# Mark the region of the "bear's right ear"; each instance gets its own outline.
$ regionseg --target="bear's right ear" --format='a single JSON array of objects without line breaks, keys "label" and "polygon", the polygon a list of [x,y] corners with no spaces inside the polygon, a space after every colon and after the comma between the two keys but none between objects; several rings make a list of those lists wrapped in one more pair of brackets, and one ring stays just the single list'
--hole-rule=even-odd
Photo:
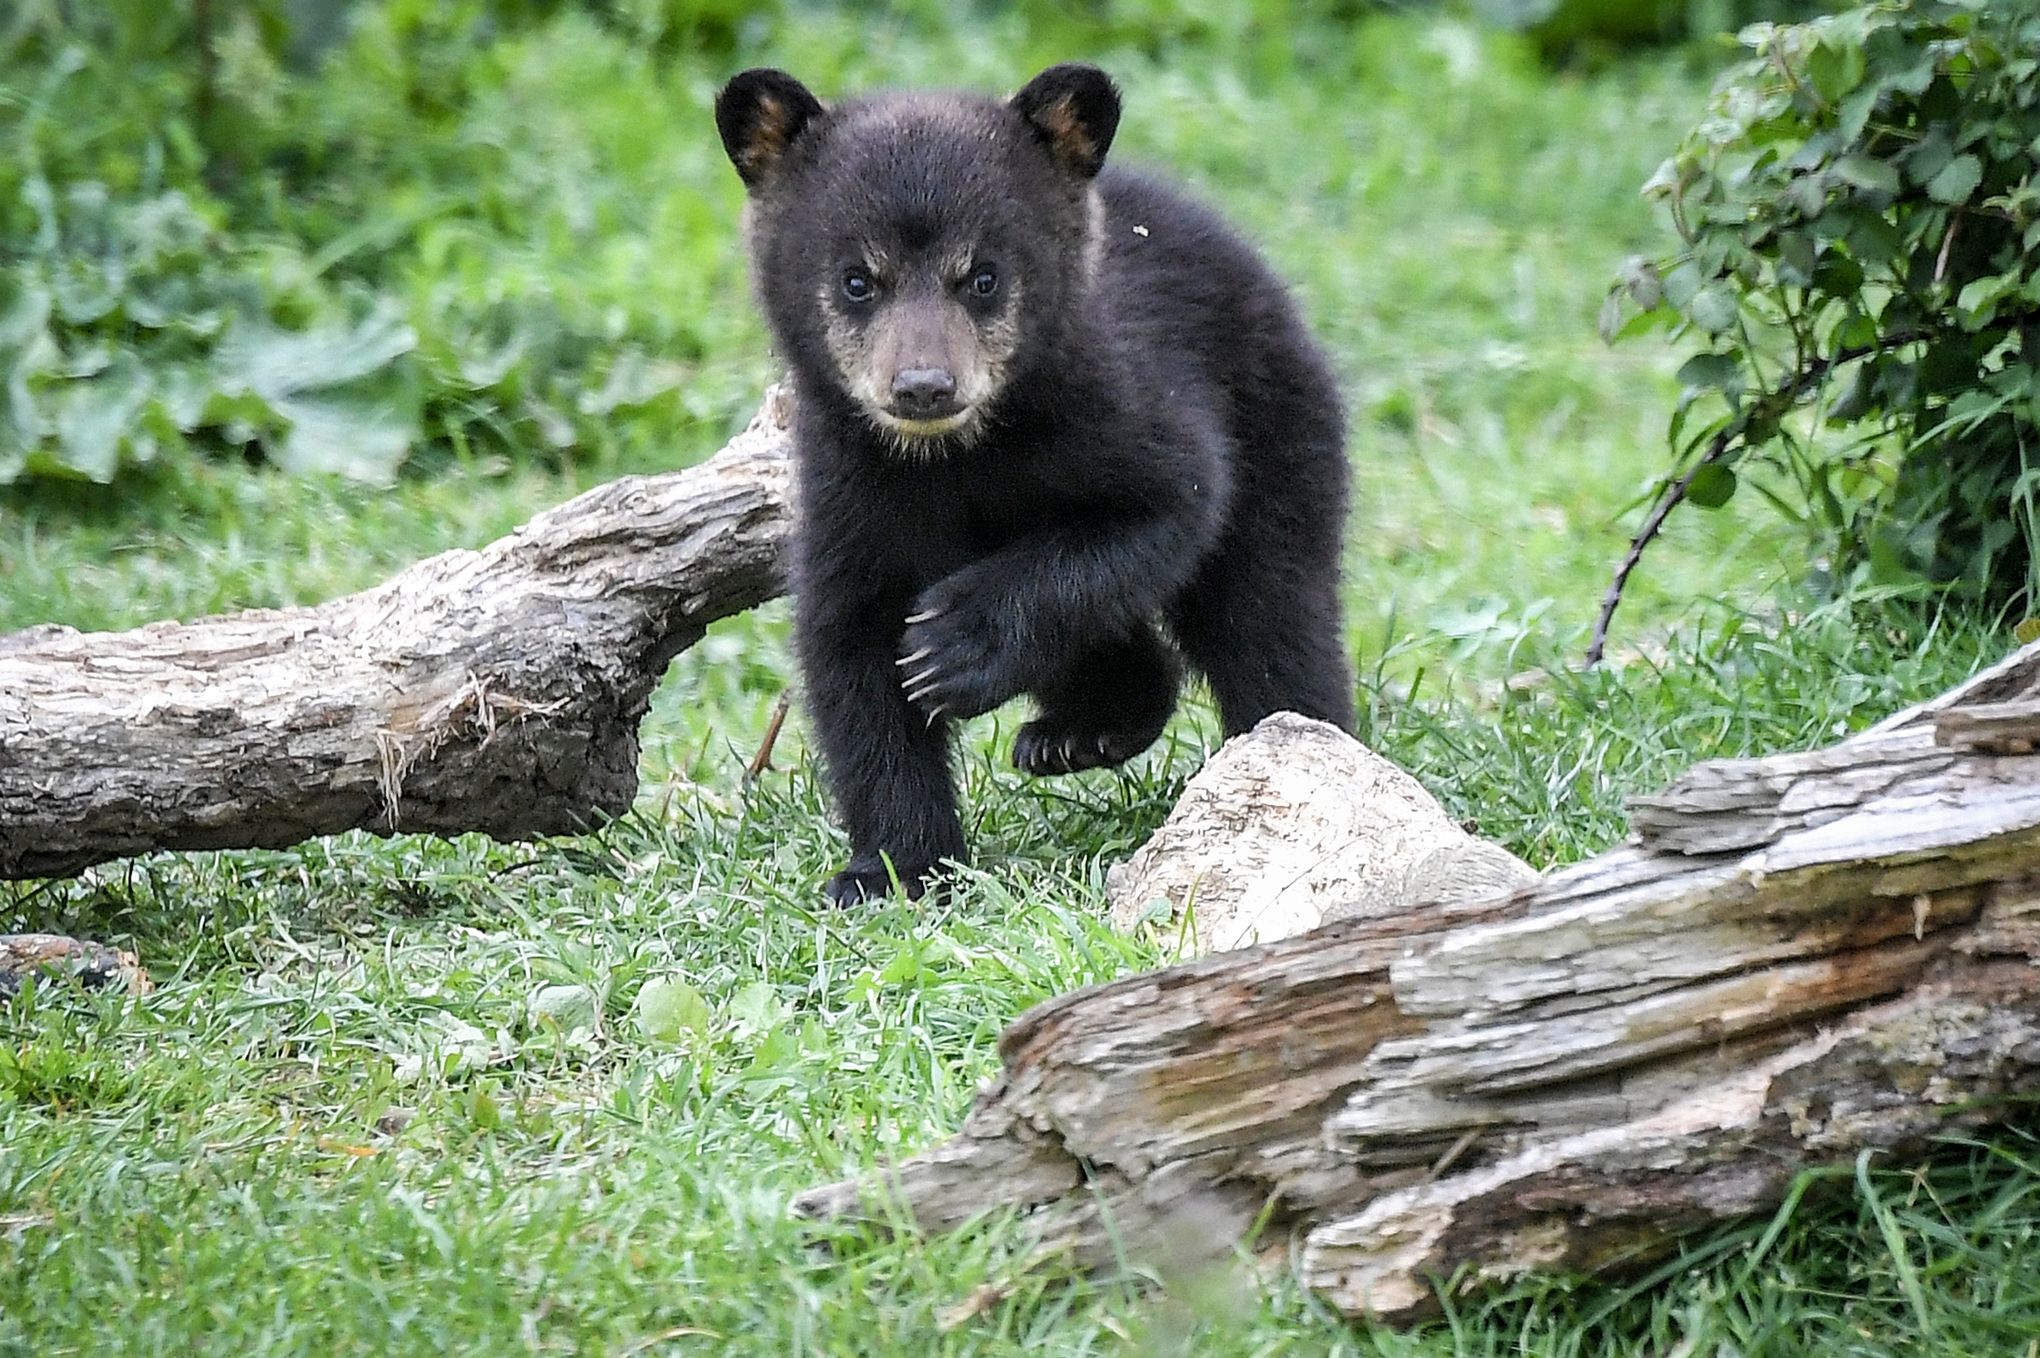
[{"label": "bear's right ear", "polygon": [[1119,92],[1104,71],[1086,64],[1066,63],[1044,70],[1013,96],[1010,103],[1042,140],[1059,164],[1082,180],[1098,175],[1115,133],[1121,110]]},{"label": "bear's right ear", "polygon": [[769,177],[775,165],[811,121],[825,112],[822,104],[803,84],[781,70],[757,67],[734,76],[719,92],[714,106],[717,126],[727,153],[747,188],[754,191]]}]

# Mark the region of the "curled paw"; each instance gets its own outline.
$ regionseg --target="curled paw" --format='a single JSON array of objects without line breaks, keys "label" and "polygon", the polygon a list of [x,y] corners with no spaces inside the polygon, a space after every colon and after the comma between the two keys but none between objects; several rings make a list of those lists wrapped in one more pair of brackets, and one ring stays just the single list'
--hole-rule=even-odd
[{"label": "curled paw", "polygon": [[932,722],[938,717],[969,718],[995,708],[1021,691],[1010,662],[1011,649],[1002,642],[998,627],[985,608],[967,598],[931,599],[924,595],[922,606],[907,618],[897,664],[902,689],[908,700]]},{"label": "curled paw", "polygon": [[1152,741],[1152,735],[1076,729],[1044,717],[1025,724],[1013,739],[1012,760],[1017,769],[1034,776],[1050,776],[1119,765],[1143,751]]}]

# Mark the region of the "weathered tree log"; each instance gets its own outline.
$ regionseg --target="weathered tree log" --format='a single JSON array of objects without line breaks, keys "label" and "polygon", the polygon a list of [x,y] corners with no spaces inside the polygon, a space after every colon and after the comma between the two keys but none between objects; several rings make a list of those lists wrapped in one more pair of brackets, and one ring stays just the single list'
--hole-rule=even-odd
[{"label": "weathered tree log", "polygon": [[[1995,753],[2040,726],[2040,647],[2029,648],[1951,694],[1823,751],[1701,765],[1635,808],[1635,842],[1510,894],[1336,922],[1304,935],[1090,988],[1036,1007],[1002,1037],[1003,1068],[953,1140],[872,1177],[812,1191],[796,1205],[809,1215],[886,1213],[938,1230],[999,1207],[1027,1212],[1043,1244],[1099,1262],[1148,1249],[1177,1256],[1198,1237],[1227,1247],[1259,1224],[1264,1245],[1301,1235],[1301,1276],[1346,1313],[1410,1319],[1435,1305],[1431,1279],[1636,1265],[1663,1254],[1688,1230],[1777,1204],[1798,1172],[1864,1154],[1914,1155],[1935,1135],[1987,1125],[2035,1091],[2040,1053],[2040,755]],[[2019,727],[2005,705],[2035,709]]]},{"label": "weathered tree log", "polygon": [[573,831],[628,808],[638,786],[638,725],[665,665],[712,623],[780,592],[779,552],[788,521],[787,404],[773,393],[747,430],[707,463],[678,473],[616,480],[557,507],[480,551],[455,550],[416,564],[375,589],[310,608],[256,611],[106,634],[43,626],[0,639],[0,880],[72,874],[97,862],[152,850],[281,846],[350,828],[451,834],[478,830],[504,840]]}]

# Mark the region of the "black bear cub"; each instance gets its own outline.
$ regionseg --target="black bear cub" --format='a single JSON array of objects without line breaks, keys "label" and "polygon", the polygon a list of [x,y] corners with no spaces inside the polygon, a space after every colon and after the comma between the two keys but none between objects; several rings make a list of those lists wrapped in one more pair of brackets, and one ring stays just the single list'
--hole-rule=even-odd
[{"label": "black bear cub", "polygon": [[1207,677],[1229,736],[1286,709],[1352,728],[1352,685],[1343,650],[1338,578],[1347,484],[1342,411],[1331,371],[1277,278],[1217,215],[1156,179],[1103,166],[1121,114],[1116,86],[1093,66],[1057,65],[1005,101],[954,93],[888,93],[826,106],[787,73],[759,68],[733,78],[715,104],[720,136],[750,195],[745,220],[757,291],[796,388],[797,510],[793,578],[804,696],[854,855],[826,888],[839,904],[901,888],[917,897],[943,862],[966,856],[948,760],[949,725],[1029,693],[1040,708],[1013,743],[1015,765],[1037,776],[1121,764],[1154,742],[1176,704],[1182,656]]}]

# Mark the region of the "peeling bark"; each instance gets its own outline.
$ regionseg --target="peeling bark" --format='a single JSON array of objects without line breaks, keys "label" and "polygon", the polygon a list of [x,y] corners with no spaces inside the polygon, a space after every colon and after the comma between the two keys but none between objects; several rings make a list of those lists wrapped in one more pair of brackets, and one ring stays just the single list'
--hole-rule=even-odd
[{"label": "peeling bark", "polygon": [[1703,764],[1634,808],[1635,842],[1503,896],[1410,908],[1080,991],[1024,1014],[1001,1040],[1003,1069],[952,1141],[876,1176],[812,1191],[797,1204],[805,1214],[871,1213],[879,1203],[933,1229],[1000,1207],[1028,1212],[1042,1243],[1098,1262],[1143,1249],[1175,1253],[1191,1229],[1224,1246],[1269,1223],[1300,1235],[1302,1277],[1346,1313],[1412,1319],[1436,1305],[1429,1280],[1465,1269],[1469,1285],[1533,1270],[1587,1271],[1643,1263],[1705,1225],[1775,1206],[1799,1171],[1876,1154],[1917,1155],[1934,1135],[1989,1125],[2040,1072],[2040,756],[2018,750],[2040,726],[2040,646],[1959,689],[1825,751]]},{"label": "peeling bark", "polygon": [[375,589],[310,608],[254,611],[108,634],[45,626],[0,639],[0,880],[71,875],[94,863],[153,850],[277,847],[352,828],[448,834],[480,831],[505,840],[577,830],[627,809],[638,787],[638,725],[665,665],[713,622],[776,596],[788,514],[787,403],[774,393],[749,427],[708,463],[673,474],[619,479],[561,505],[480,551],[452,551],[412,566]]}]

